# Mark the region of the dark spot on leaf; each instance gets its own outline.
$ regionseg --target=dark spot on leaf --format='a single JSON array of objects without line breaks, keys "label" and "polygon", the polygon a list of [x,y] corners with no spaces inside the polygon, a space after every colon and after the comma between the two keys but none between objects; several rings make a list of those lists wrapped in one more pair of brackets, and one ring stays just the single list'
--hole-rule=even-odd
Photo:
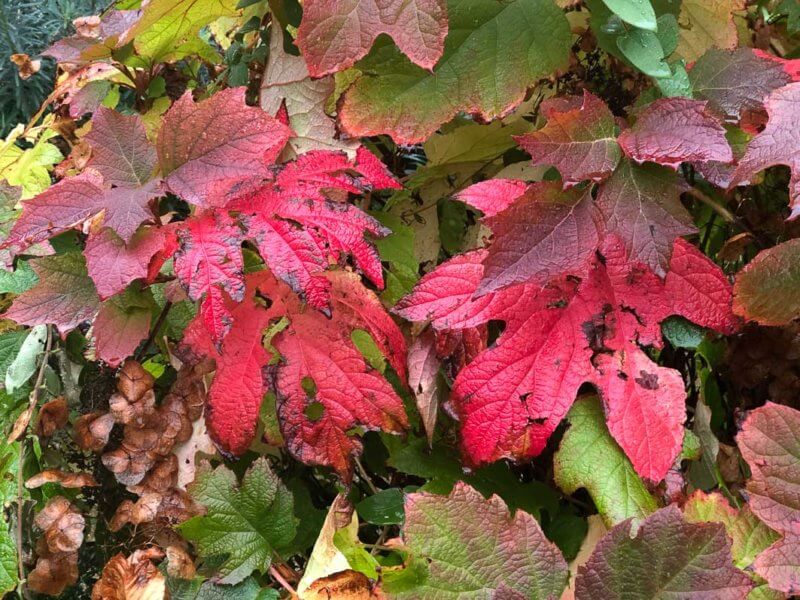
[{"label": "dark spot on leaf", "polygon": [[658,375],[654,373],[649,373],[643,370],[642,370],[639,377],[635,378],[636,383],[642,387],[649,390],[656,390],[659,388],[658,379]]}]

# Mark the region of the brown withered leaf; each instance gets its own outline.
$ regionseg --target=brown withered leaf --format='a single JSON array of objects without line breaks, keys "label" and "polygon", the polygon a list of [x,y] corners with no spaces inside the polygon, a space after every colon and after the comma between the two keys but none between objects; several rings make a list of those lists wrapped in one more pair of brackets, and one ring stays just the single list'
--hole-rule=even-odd
[{"label": "brown withered leaf", "polygon": [[18,440],[25,432],[30,422],[35,406],[35,398],[32,394],[32,400],[23,412],[16,419],[11,432],[7,441],[8,445]]},{"label": "brown withered leaf", "polygon": [[109,436],[115,423],[114,416],[109,413],[104,413],[94,412],[83,415],[76,420],[74,427],[74,439],[80,448],[97,452],[103,449],[108,442]]},{"label": "brown withered leaf", "polygon": [[38,513],[34,520],[35,525],[43,531],[43,536],[37,540],[36,551],[38,556],[36,565],[28,577],[28,587],[32,590],[43,594],[58,595],[67,587],[74,584],[78,577],[78,550],[82,543],[85,524],[84,518],[72,504],[64,497],[56,496],[49,501],[43,510]]},{"label": "brown withered leaf", "polygon": [[76,508],[65,498],[61,496],[56,496],[49,501],[43,510],[36,515],[34,522],[37,527],[44,532],[48,548],[52,552],[75,552],[83,542],[83,531],[85,524],[83,517]]},{"label": "brown withered leaf", "polygon": [[69,411],[66,400],[61,396],[44,404],[39,411],[35,429],[36,434],[41,437],[51,437],[56,431],[65,427],[68,421]]},{"label": "brown withered leaf", "polygon": [[48,483],[57,483],[66,488],[98,487],[99,485],[91,474],[83,472],[73,473],[63,471],[56,469],[46,469],[28,479],[25,483],[25,487],[29,489],[34,489],[42,486]]},{"label": "brown withered leaf", "polygon": [[139,397],[132,399],[121,393],[113,394],[109,400],[109,410],[116,422],[123,424],[132,424],[140,426],[144,424],[147,419],[154,414],[156,397],[154,391],[151,389],[146,391]]},{"label": "brown withered leaf", "polygon": [[378,598],[369,579],[364,574],[351,570],[345,570],[317,580],[312,583],[303,595],[303,600],[328,600],[334,598],[338,600],[368,600]]},{"label": "brown withered leaf", "polygon": [[41,60],[32,60],[29,55],[23,53],[11,54],[10,60],[17,66],[20,79],[27,80],[41,69]]},{"label": "brown withered leaf", "polygon": [[48,553],[44,545],[44,553],[40,553],[35,568],[28,574],[27,587],[35,592],[52,596],[58,596],[68,587],[76,583],[78,578],[77,552],[71,553],[58,553],[54,554]]},{"label": "brown withered leaf", "polygon": [[161,600],[166,597],[166,581],[164,576],[151,561],[163,558],[163,554],[158,548],[151,548],[146,550],[136,550],[128,559],[122,554],[118,554],[111,558],[104,568],[101,577],[95,585],[92,591],[92,600]]},{"label": "brown withered leaf", "polygon": [[153,376],[149,373],[135,360],[129,359],[123,365],[118,375],[117,389],[123,396],[131,402],[136,402],[147,392],[153,389],[154,381]]},{"label": "brown withered leaf", "polygon": [[177,545],[173,544],[166,547],[167,567],[167,573],[170,577],[182,579],[192,579],[196,573],[196,568],[191,557],[185,549]]}]

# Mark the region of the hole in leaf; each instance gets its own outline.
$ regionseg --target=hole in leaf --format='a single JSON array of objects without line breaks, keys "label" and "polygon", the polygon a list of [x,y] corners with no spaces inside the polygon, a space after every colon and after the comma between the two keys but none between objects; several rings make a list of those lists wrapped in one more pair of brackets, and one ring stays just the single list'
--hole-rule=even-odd
[{"label": "hole in leaf", "polygon": [[313,422],[317,421],[323,417],[324,411],[324,405],[317,401],[313,401],[306,406],[304,410],[304,414],[309,420]]},{"label": "hole in leaf", "polygon": [[310,399],[316,396],[317,389],[314,380],[309,376],[305,376],[301,381],[301,387]]}]

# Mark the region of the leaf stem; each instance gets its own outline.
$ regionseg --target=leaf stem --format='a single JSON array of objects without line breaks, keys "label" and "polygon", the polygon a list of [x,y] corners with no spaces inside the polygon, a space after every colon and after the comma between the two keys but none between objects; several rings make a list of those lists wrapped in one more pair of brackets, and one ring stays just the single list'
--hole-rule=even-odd
[{"label": "leaf stem", "polygon": [[296,591],[290,583],[288,583],[273,565],[270,565],[269,570],[270,575],[286,590],[295,597],[297,593]]},{"label": "leaf stem", "polygon": [[[19,587],[23,592],[23,596],[28,597],[24,591],[25,571],[23,560],[23,548],[22,544],[23,530],[23,504],[24,482],[23,466],[25,443],[25,437],[21,434],[25,432],[20,432],[17,472],[17,533],[16,538]],[[34,408],[38,402],[52,345],[52,328],[47,325],[47,339],[41,362],[39,366],[34,388],[31,393],[29,407]]]},{"label": "leaf stem", "polygon": [[166,301],[144,345],[141,346],[138,352],[137,351],[134,358],[140,362],[143,356],[155,339],[167,316],[172,306],[172,301]]}]

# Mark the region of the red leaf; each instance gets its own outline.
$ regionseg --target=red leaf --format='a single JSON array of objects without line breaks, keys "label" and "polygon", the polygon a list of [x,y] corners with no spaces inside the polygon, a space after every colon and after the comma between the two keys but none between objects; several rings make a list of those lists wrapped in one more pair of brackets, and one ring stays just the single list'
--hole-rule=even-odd
[{"label": "red leaf", "polygon": [[310,305],[317,309],[323,309],[328,305],[329,283],[321,274],[328,265],[324,251],[316,241],[310,232],[287,221],[265,217],[267,213],[260,211],[249,217],[245,216],[243,220],[248,233],[248,237],[254,241],[262,257],[275,275],[290,285],[293,290],[303,294]]},{"label": "red leaf", "polygon": [[157,163],[157,157],[155,149],[147,138],[144,125],[138,115],[127,116],[102,106],[92,117],[92,128],[85,138],[92,148],[92,154],[88,166],[96,170],[104,179],[105,183],[117,187],[135,187],[142,186],[152,179]]},{"label": "red leaf", "polygon": [[491,179],[474,184],[459,192],[455,198],[483,212],[486,217],[494,216],[507,208],[523,195],[528,188],[528,184],[522,181],[510,179]]},{"label": "red leaf", "polygon": [[757,557],[754,565],[756,573],[767,581],[771,589],[780,591],[790,596],[800,593],[800,537],[796,534],[788,534],[765,550]]},{"label": "red leaf", "polygon": [[341,193],[360,193],[374,186],[397,186],[396,182],[369,152],[363,150],[373,158],[365,158],[362,152],[354,165],[342,152],[315,151],[302,155],[279,171],[272,182],[233,201],[229,207],[244,213],[243,220],[249,236],[256,243],[262,256],[275,274],[307,298],[314,307],[321,308],[327,304],[327,284],[317,276],[330,264],[350,255],[361,270],[379,287],[383,287],[383,274],[380,259],[374,247],[366,238],[366,233],[381,238],[390,233],[375,220],[351,204],[344,202]]},{"label": "red leaf", "polygon": [[647,265],[663,278],[668,266],[674,240],[678,237],[696,232],[691,217],[679,200],[683,189],[677,174],[666,168],[651,164],[638,165],[626,159],[620,165],[610,179],[601,186],[596,201],[606,231],[617,235],[624,240],[630,262],[640,262]]},{"label": "red leaf", "polygon": [[290,129],[260,109],[245,105],[245,88],[230,88],[217,93],[205,100],[195,104],[190,92],[186,92],[170,109],[164,117],[157,141],[158,156],[167,185],[172,192],[189,202],[203,207],[222,206],[232,197],[253,186],[269,176],[269,169],[292,134]]},{"label": "red leaf", "polygon": [[150,263],[154,256],[161,251],[165,243],[165,232],[163,228],[149,227],[138,231],[127,244],[110,229],[106,228],[89,234],[84,252],[86,258],[89,275],[94,282],[101,299],[106,299],[122,291],[134,280],[147,277]]},{"label": "red leaf", "polygon": [[[361,442],[349,433],[355,426],[398,433],[408,425],[401,400],[383,377],[369,366],[351,341],[352,331],[357,328],[368,331],[404,381],[406,349],[402,334],[375,296],[363,286],[355,275],[337,271],[324,274],[331,288],[331,318],[305,307],[289,289],[266,271],[248,275],[245,299],[239,306],[227,301],[233,324],[219,351],[211,344],[202,321],[197,318],[190,326],[184,342],[197,353],[214,357],[217,362],[217,371],[210,392],[209,430],[223,451],[241,455],[253,439],[260,404],[265,390],[262,372],[270,357],[262,342],[263,331],[272,320],[287,317],[290,325],[273,338],[272,344],[281,357],[272,380],[278,399],[278,415],[289,450],[303,462],[331,466],[348,481],[352,473],[351,456],[360,452]],[[256,291],[269,299],[270,307],[266,309],[253,302]],[[321,415],[314,415],[312,405],[321,410]]]},{"label": "red leaf", "polygon": [[402,189],[402,185],[398,182],[383,163],[371,152],[361,145],[356,152],[356,169],[363,175],[366,182],[371,186],[377,189]]},{"label": "red leaf", "polygon": [[789,187],[791,212],[790,219],[800,215],[800,144],[798,144],[797,133],[800,128],[800,82],[790,84],[771,93],[766,100],[766,108],[769,118],[766,128],[750,141],[745,154],[734,173],[731,186],[735,186],[746,180],[750,180],[756,173],[766,168],[777,165],[788,165],[792,171]]},{"label": "red leaf", "polygon": [[216,296],[204,302],[201,313],[216,342],[220,341],[229,324],[219,292],[223,288],[235,301],[241,301],[244,296],[245,287],[243,279],[243,258],[241,253],[242,233],[234,219],[224,212],[219,211],[202,213],[189,219],[179,226],[178,231],[180,247],[175,256],[175,274],[186,288],[189,296],[193,300],[198,300],[213,292]]},{"label": "red leaf", "polygon": [[543,284],[559,274],[583,272],[598,243],[598,235],[591,195],[584,190],[562,191],[560,184],[553,182],[539,182],[531,185],[526,192],[505,210],[483,220],[496,236],[484,262],[485,269],[484,278],[477,290],[477,294],[484,294],[512,284],[528,281]]},{"label": "red leaf", "polygon": [[206,418],[209,433],[223,452],[235,455],[245,453],[255,434],[259,411],[265,390],[262,371],[271,357],[262,344],[263,332],[273,315],[255,302],[255,285],[251,287],[244,300],[238,304],[228,301],[224,311],[229,315],[230,329],[222,342],[220,351],[211,343],[206,326],[207,320],[202,314],[187,327],[183,342],[200,355],[213,357],[216,361],[216,370],[207,401],[208,411]]},{"label": "red leaf", "polygon": [[19,324],[32,326],[49,323],[54,324],[63,336],[83,322],[91,320],[97,312],[99,305],[99,300],[93,284],[87,273],[84,257],[78,251],[63,254],[50,256],[35,260],[30,263],[39,280],[35,286],[17,297],[4,316]]},{"label": "red leaf", "polygon": [[23,211],[10,233],[4,245],[18,253],[28,247],[72,228],[100,213],[104,213],[103,224],[113,229],[125,240],[129,240],[141,223],[153,219],[153,214],[148,205],[150,200],[158,196],[157,182],[151,181],[140,187],[127,187],[107,188],[99,174],[95,170],[88,169],[80,175],[63,179],[34,198],[22,203]]},{"label": "red leaf", "polygon": [[[354,326],[367,329],[394,365],[402,366],[398,373],[405,379],[405,346],[402,335],[381,306],[377,298],[360,285],[357,277],[339,272],[329,274],[333,288],[333,304],[331,321],[315,311],[302,311],[290,306],[290,326],[275,338],[274,345],[283,357],[275,381],[281,427],[289,450],[302,462],[333,467],[347,482],[352,475],[351,457],[361,453],[361,442],[347,433],[354,427],[400,433],[408,426],[402,402],[388,382],[376,371],[368,366],[363,357],[353,344],[350,337]],[[321,410],[321,416],[308,416],[315,405]],[[313,393],[308,392],[310,382]]]},{"label": "red leaf", "polygon": [[[637,524],[633,518],[614,526],[597,544],[588,560],[577,569],[575,597],[580,600],[598,599],[609,600],[621,600],[632,597],[643,598],[670,597],[688,600],[745,600],[754,584],[746,574],[733,566],[730,541],[721,523],[687,523],[675,505],[657,511]],[[635,582],[635,592],[631,594],[631,582]]]},{"label": "red leaf", "polygon": [[743,458],[751,469],[751,479],[747,482],[748,503],[753,513],[773,529],[789,534],[800,535],[800,498],[796,492],[800,483],[800,464],[797,459],[800,449],[800,411],[789,407],[769,402],[763,406],[754,410],[748,415],[737,438],[737,442]]},{"label": "red leaf", "polygon": [[631,458],[638,473],[655,481],[663,478],[680,449],[684,416],[684,392],[679,373],[656,366],[630,339],[645,345],[661,346],[660,321],[672,314],[680,314],[703,325],[729,332],[737,325],[730,311],[731,287],[719,269],[689,244],[677,239],[665,282],[644,267],[627,263],[622,242],[607,239],[601,248],[603,259],[595,259],[580,284],[570,277],[560,277],[542,289],[541,284],[526,283],[472,298],[482,278],[484,250],[468,254],[447,262],[422,279],[413,293],[395,307],[400,315],[411,320],[431,319],[436,329],[459,329],[502,319],[507,326],[498,340],[457,375],[451,401],[462,422],[463,449],[469,462],[479,464],[505,457],[522,459],[538,454],[569,408],[581,384],[588,381],[596,385],[604,398],[611,432]]},{"label": "red leaf", "polygon": [[351,67],[358,60],[366,55],[376,38],[383,33],[391,36],[397,45],[413,62],[426,69],[432,69],[442,55],[448,28],[446,3],[442,0],[426,0],[378,2],[374,0],[308,0],[303,6],[303,17],[297,34],[297,44],[306,60],[311,77],[318,77]]},{"label": "red leaf", "polygon": [[696,97],[708,101],[710,108],[730,122],[738,122],[747,112],[763,110],[763,101],[769,93],[789,83],[791,79],[778,58],[750,48],[739,48],[735,50],[724,50],[712,48],[699,58],[689,72],[689,77]]},{"label": "red leaf", "polygon": [[120,364],[135,351],[140,342],[147,337],[150,329],[152,300],[138,290],[130,289],[124,293],[108,300],[102,304],[93,325],[93,331],[98,358],[115,367]]},{"label": "red leaf", "polygon": [[551,165],[558,169],[566,187],[588,180],[599,181],[612,173],[622,154],[616,141],[616,122],[611,112],[603,101],[585,90],[582,102],[571,102],[562,98],[545,101],[540,109],[547,118],[547,124],[539,130],[515,138],[519,145],[529,153],[535,165]]},{"label": "red leaf", "polygon": [[617,140],[627,156],[640,163],[650,161],[676,168],[683,162],[704,162],[713,161],[727,163],[733,160],[732,151],[725,137],[725,129],[707,109],[707,102],[678,97],[658,99],[642,111],[633,127],[622,132]]}]

